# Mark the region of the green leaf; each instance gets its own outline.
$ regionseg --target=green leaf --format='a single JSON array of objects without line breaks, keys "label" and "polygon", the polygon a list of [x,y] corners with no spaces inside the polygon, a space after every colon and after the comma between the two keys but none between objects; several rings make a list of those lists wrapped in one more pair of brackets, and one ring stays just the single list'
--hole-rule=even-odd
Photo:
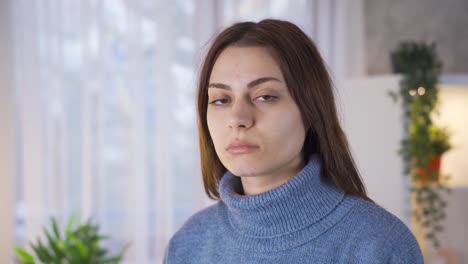
[{"label": "green leaf", "polygon": [[55,260],[59,260],[63,258],[64,254],[58,245],[59,244],[57,240],[54,239],[46,229],[44,229],[44,234],[45,232],[48,241],[49,249],[51,249],[51,256],[53,251],[54,258]]},{"label": "green leaf", "polygon": [[66,229],[65,230],[67,234],[68,234],[72,233],[72,229],[75,223],[76,219],[77,218],[75,214],[72,214],[66,226]]},{"label": "green leaf", "polygon": [[55,237],[55,239],[60,240],[61,238],[60,232],[58,228],[57,223],[55,219],[56,218],[52,218],[51,220],[52,222],[52,226]]},{"label": "green leaf", "polygon": [[398,102],[398,98],[399,98],[397,93],[393,91],[388,91],[388,92],[387,94],[392,98],[394,103]]},{"label": "green leaf", "polygon": [[34,264],[35,262],[33,256],[27,252],[27,251],[17,246],[14,246],[14,250],[18,258],[25,264]]},{"label": "green leaf", "polygon": [[74,242],[78,249],[81,257],[86,258],[89,256],[89,250],[83,242],[76,236],[72,234],[71,237],[72,241]]},{"label": "green leaf", "polygon": [[39,237],[37,245],[35,245],[31,244],[31,246],[40,260],[43,262],[48,263],[52,261],[52,257],[47,248],[42,242],[42,241]]}]

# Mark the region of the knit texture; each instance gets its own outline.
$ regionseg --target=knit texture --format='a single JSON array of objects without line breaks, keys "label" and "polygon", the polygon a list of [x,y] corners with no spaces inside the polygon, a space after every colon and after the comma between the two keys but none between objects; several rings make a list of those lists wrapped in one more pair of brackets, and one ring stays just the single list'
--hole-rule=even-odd
[{"label": "knit texture", "polygon": [[348,195],[320,176],[321,166],[320,158],[315,154],[299,173],[277,188],[257,195],[248,196],[239,194],[241,190],[240,178],[227,171],[219,183],[221,201],[195,214],[183,226],[172,238],[167,247],[164,263],[170,264],[189,263],[362,263],[423,263],[422,255],[417,242],[409,229],[396,217],[381,207],[358,197]]}]

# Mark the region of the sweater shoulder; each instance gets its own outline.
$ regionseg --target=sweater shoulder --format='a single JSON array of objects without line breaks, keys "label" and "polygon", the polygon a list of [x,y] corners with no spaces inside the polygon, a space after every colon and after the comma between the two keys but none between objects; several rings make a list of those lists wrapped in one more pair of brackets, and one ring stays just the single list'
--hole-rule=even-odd
[{"label": "sweater shoulder", "polygon": [[[381,206],[357,197],[358,202],[348,216],[349,223],[353,228],[355,233],[359,233],[367,239],[370,243],[374,242],[374,245],[379,245],[386,249],[384,253],[388,263],[401,263],[422,263],[422,255],[417,241],[411,230],[396,216]],[[406,261],[411,260],[410,262]]]},{"label": "sweater shoulder", "polygon": [[[182,259],[186,258],[192,254],[193,254],[193,247],[196,247],[199,243],[201,238],[211,236],[218,229],[217,224],[219,220],[219,208],[221,204],[220,202],[200,210],[191,216],[175,233],[170,240],[166,248],[164,263],[169,263],[169,260]],[[180,263],[176,261],[175,263]]]},{"label": "sweater shoulder", "polygon": [[189,236],[200,236],[201,232],[206,232],[206,230],[210,230],[210,228],[215,226],[217,221],[218,215],[218,211],[220,204],[220,202],[217,203],[202,209],[194,214],[190,217],[184,223],[180,228],[174,235],[171,240],[185,239]]},{"label": "sweater shoulder", "polygon": [[360,198],[354,198],[358,200],[357,203],[350,212],[348,216],[349,220],[355,223],[354,226],[363,228],[359,231],[367,230],[366,231],[369,235],[376,234],[378,238],[388,240],[391,233],[397,231],[406,234],[406,236],[412,236],[412,233],[406,225],[396,216],[381,206]]},{"label": "sweater shoulder", "polygon": [[398,217],[381,206],[377,204],[371,202],[360,198],[353,198],[357,200],[356,204],[351,211],[351,216],[357,218],[370,229],[382,231],[387,230],[391,228],[395,225],[401,225],[406,226]]}]

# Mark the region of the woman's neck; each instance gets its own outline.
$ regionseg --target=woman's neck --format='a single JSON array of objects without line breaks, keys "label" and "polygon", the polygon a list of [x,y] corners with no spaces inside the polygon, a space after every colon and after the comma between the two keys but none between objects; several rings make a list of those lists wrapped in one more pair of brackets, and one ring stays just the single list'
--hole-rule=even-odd
[{"label": "woman's neck", "polygon": [[244,195],[254,195],[262,193],[276,188],[282,185],[297,174],[298,172],[302,170],[305,165],[305,163],[302,158],[295,161],[290,162],[286,165],[279,168],[276,168],[274,172],[265,175],[245,176],[240,176]]}]

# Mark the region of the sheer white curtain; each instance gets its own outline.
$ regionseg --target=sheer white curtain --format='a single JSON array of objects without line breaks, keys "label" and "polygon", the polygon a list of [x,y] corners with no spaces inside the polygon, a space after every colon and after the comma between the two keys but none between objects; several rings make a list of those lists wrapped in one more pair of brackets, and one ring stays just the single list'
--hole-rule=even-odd
[{"label": "sheer white curtain", "polygon": [[198,67],[210,37],[224,26],[238,20],[258,20],[269,17],[291,20],[301,26],[319,45],[325,58],[332,69],[336,68],[335,25],[337,8],[344,4],[340,1],[302,1],[270,0],[255,1],[177,0],[173,1],[126,0],[18,0],[13,2],[16,86],[19,118],[18,171],[17,183],[16,240],[20,243],[36,238],[51,215],[55,216],[63,223],[73,211],[83,218],[91,217],[101,225],[103,232],[111,236],[108,246],[113,249],[125,242],[132,243],[124,263],[160,263],[168,240],[190,215],[209,203],[203,192],[199,166],[196,125],[195,90]]},{"label": "sheer white curtain", "polygon": [[109,247],[116,249],[119,244],[130,241],[131,247],[126,257],[126,263],[153,263],[161,257],[166,243],[173,231],[192,213],[203,206],[204,200],[198,165],[196,138],[194,65],[195,49],[193,33],[194,6],[192,1],[87,1],[40,0],[15,2],[16,33],[16,57],[18,64],[16,78],[19,97],[21,145],[20,174],[21,195],[18,204],[18,239],[30,240],[38,235],[51,214],[63,221],[74,211],[84,218],[91,217],[101,224],[103,232],[111,236]]}]

